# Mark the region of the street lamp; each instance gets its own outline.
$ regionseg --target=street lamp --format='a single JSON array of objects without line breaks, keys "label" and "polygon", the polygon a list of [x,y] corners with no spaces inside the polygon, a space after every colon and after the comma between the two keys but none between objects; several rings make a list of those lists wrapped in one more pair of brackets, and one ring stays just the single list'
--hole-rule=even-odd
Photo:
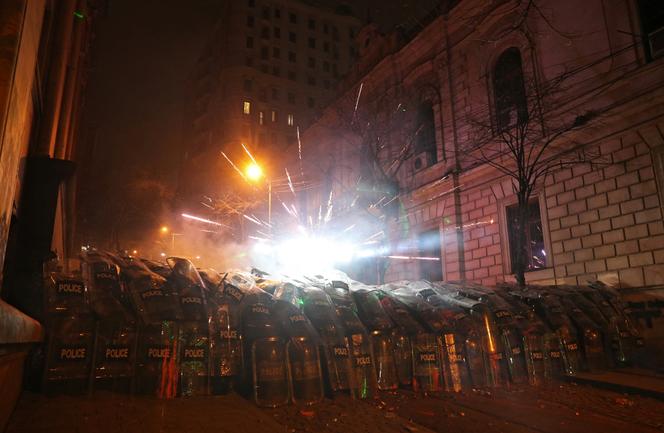
[{"label": "street lamp", "polygon": [[[248,179],[253,182],[257,182],[264,177],[263,169],[257,163],[253,162],[247,166],[245,170],[245,174]],[[269,228],[271,231],[271,220],[272,198],[272,188],[271,181],[266,178],[268,186],[268,222]]]},{"label": "street lamp", "polygon": [[[175,237],[177,236],[181,236],[184,234],[180,233],[171,232],[171,252],[174,253],[175,245]],[[164,225],[165,226],[161,226],[159,232],[163,235],[169,234],[170,230],[168,227]]]},{"label": "street lamp", "polygon": [[260,180],[263,176],[263,171],[261,167],[257,164],[255,163],[251,163],[253,164],[248,165],[245,171],[246,171],[246,175],[248,179],[255,182],[256,181]]}]

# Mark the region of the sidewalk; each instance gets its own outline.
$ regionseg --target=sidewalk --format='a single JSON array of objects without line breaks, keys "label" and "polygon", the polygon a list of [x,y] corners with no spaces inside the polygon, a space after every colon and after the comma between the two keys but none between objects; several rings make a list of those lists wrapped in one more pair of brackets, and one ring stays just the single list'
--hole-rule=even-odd
[{"label": "sidewalk", "polygon": [[643,370],[632,368],[620,369],[597,373],[580,373],[575,376],[569,376],[567,381],[586,384],[623,393],[640,395],[658,399],[664,401],[664,376],[647,370]]}]

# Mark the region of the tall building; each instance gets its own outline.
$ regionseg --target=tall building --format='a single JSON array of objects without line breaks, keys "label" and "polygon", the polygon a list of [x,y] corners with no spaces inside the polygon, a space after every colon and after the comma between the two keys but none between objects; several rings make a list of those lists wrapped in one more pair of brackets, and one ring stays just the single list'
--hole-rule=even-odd
[{"label": "tall building", "polygon": [[297,140],[297,129],[303,130],[314,120],[318,111],[335,95],[335,85],[350,69],[356,57],[355,36],[361,22],[351,15],[349,7],[339,7],[334,10],[298,0],[225,0],[222,14],[191,76],[191,92],[187,107],[184,159],[179,190],[181,198],[195,200],[202,194],[215,195],[229,179],[218,174],[230,168],[219,152],[223,149],[232,155],[242,151],[241,144],[245,145],[259,156],[266,167]]}]

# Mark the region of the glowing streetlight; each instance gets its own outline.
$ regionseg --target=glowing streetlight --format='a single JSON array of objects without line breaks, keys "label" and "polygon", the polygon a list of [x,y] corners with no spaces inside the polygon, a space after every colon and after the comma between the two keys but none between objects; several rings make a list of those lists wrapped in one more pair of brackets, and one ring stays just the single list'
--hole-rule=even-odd
[{"label": "glowing streetlight", "polygon": [[[264,177],[263,170],[258,164],[254,161],[246,167],[245,172],[246,178],[254,182],[258,181]],[[271,225],[272,195],[272,187],[271,182],[268,178],[267,182],[268,184],[268,225]]]},{"label": "glowing streetlight", "polygon": [[261,167],[257,164],[256,163],[252,163],[247,166],[245,173],[248,179],[252,181],[256,181],[260,180],[263,176],[263,171]]},{"label": "glowing streetlight", "polygon": [[160,228],[160,232],[163,234],[165,234],[169,232],[169,228],[167,226],[163,226]]}]

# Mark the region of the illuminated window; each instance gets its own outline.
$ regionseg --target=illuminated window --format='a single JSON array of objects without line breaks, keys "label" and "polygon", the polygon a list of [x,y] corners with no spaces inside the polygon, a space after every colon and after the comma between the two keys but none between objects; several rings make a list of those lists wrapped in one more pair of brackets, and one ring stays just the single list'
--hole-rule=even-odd
[{"label": "illuminated window", "polygon": [[443,271],[441,261],[441,242],[439,229],[435,229],[418,234],[417,239],[419,255],[432,258],[435,260],[424,260],[420,261],[420,278],[421,278],[431,281],[439,281],[443,280]]},{"label": "illuminated window", "polygon": [[272,122],[276,122],[277,120],[277,112],[274,110],[272,110],[271,113],[271,120]]},{"label": "illuminated window", "polygon": [[251,112],[251,103],[248,101],[244,101],[243,104],[243,112],[245,115],[249,115]]},{"label": "illuminated window", "polygon": [[[539,201],[537,198],[529,202],[525,222],[525,237],[522,241],[523,258],[525,259],[525,267],[527,271],[541,269],[547,267],[547,259]],[[518,209],[517,205],[513,205],[506,208],[507,225],[509,245],[510,259],[512,266],[516,263],[518,227]]]},{"label": "illuminated window", "polygon": [[294,118],[293,114],[288,114],[287,121],[288,126],[293,126],[294,124]]},{"label": "illuminated window", "polygon": [[259,124],[262,125],[264,124],[264,113],[265,112],[261,111],[259,113]]}]

